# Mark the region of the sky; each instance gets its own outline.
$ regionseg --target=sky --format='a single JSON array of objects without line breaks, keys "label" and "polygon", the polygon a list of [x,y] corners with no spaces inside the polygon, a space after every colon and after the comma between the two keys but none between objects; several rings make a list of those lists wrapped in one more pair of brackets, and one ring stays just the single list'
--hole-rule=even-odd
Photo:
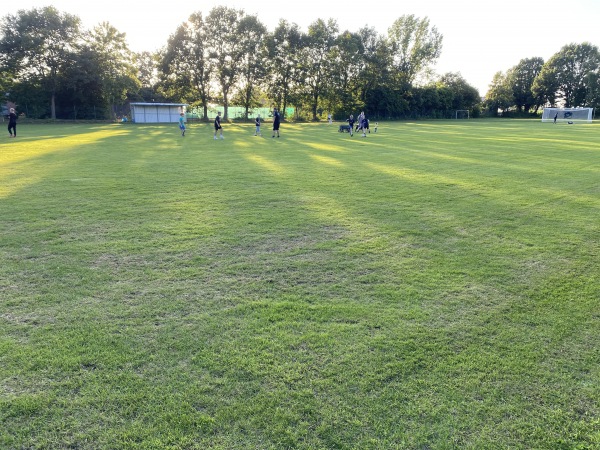
[{"label": "sky", "polygon": [[[524,58],[541,57],[546,61],[566,44],[588,42],[600,47],[600,34],[596,31],[600,18],[600,0],[537,0],[442,0],[385,1],[309,0],[186,0],[182,1],[132,0],[19,0],[10,11],[0,12],[0,16],[51,5],[60,11],[78,16],[84,28],[90,29],[102,22],[108,22],[118,30],[125,33],[129,48],[134,51],[154,51],[166,45],[169,36],[194,12],[201,12],[206,16],[215,5],[244,10],[248,15],[256,15],[272,32],[281,18],[297,24],[305,31],[311,23],[318,19],[335,19],[340,30],[357,31],[365,26],[374,28],[383,36],[395,20],[404,15],[412,14],[419,18],[428,18],[431,26],[444,36],[441,56],[433,68],[439,74],[450,72],[460,73],[468,83],[478,89],[481,96],[485,95],[495,73],[507,71]],[[2,9],[8,9],[7,2]]]}]

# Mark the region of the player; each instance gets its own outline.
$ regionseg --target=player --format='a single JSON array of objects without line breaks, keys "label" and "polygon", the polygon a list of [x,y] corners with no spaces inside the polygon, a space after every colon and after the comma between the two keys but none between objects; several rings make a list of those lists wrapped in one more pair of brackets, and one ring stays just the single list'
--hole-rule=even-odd
[{"label": "player", "polygon": [[12,138],[16,138],[17,136],[16,128],[17,120],[17,116],[14,108],[10,108],[9,115],[9,120],[8,127],[9,137]]},{"label": "player", "polygon": [[272,138],[274,138],[276,133],[278,139],[280,136],[279,130],[280,126],[280,115],[277,109],[278,108],[274,108],[273,113],[273,131]]},{"label": "player", "polygon": [[256,119],[255,120],[255,124],[256,128],[254,137],[255,136],[262,136],[260,128],[261,123],[260,119],[260,115],[257,115]]},{"label": "player", "polygon": [[378,122],[375,122],[374,131],[374,133],[377,133],[378,126]]},{"label": "player", "polygon": [[362,137],[366,137],[366,131],[368,127],[367,122],[366,116],[365,116],[364,112],[361,112],[358,118],[358,127],[356,127],[362,131]]},{"label": "player", "polygon": [[220,130],[220,139],[224,139],[221,123],[221,121],[220,112],[218,112],[216,117],[214,121],[214,140],[217,140],[217,134]]},{"label": "player", "polygon": [[349,132],[351,137],[353,136],[353,131],[355,120],[352,113],[346,121],[348,122],[350,128]]},{"label": "player", "polygon": [[182,137],[186,135],[185,134],[186,129],[185,124],[184,113],[180,113],[179,122],[179,128],[181,131],[181,135]]}]

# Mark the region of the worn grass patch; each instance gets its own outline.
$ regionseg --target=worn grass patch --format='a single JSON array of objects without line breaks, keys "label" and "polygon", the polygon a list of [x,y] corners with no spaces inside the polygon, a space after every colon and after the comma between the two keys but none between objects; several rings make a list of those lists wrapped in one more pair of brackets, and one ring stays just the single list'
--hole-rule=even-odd
[{"label": "worn grass patch", "polygon": [[531,120],[382,123],[376,135],[350,137],[325,124],[282,125],[282,138],[254,137],[252,125],[225,125],[225,140],[213,141],[210,125],[192,125],[182,139],[176,126],[20,125],[18,138],[0,142],[0,448],[363,449],[600,448],[600,266],[600,129],[599,125],[555,126]]}]

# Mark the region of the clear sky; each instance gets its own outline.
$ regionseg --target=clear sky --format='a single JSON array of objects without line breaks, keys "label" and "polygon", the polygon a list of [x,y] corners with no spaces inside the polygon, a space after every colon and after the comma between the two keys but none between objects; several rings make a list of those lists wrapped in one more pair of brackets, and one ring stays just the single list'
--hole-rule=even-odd
[{"label": "clear sky", "polygon": [[333,17],[341,30],[357,31],[364,26],[374,27],[382,36],[396,19],[405,14],[413,14],[420,18],[429,17],[430,23],[444,36],[442,54],[435,68],[437,73],[458,72],[484,96],[495,72],[505,71],[514,66],[523,58],[541,57],[547,60],[566,44],[588,42],[600,47],[600,35],[597,28],[600,21],[600,0],[501,0],[497,1],[479,0],[348,1],[344,0],[259,0],[255,2],[247,0],[179,0],[169,1],[145,0],[20,0],[13,3],[4,2],[0,16],[15,14],[16,10],[53,5],[60,11],[74,14],[81,18],[84,27],[90,29],[104,20],[126,34],[130,49],[136,51],[153,51],[165,45],[170,34],[194,12],[200,11],[206,15],[214,6],[226,6],[243,10],[248,14],[256,15],[272,31],[281,19],[297,23],[305,32],[309,24],[320,18],[326,20]]}]

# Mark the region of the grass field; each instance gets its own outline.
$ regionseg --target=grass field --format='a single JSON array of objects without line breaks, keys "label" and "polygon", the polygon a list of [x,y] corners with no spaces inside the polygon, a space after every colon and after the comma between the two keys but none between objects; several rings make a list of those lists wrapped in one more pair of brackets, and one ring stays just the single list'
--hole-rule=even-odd
[{"label": "grass field", "polygon": [[225,140],[214,141],[209,125],[192,125],[183,139],[175,125],[19,125],[18,139],[1,138],[0,151],[0,449],[599,449],[600,441],[600,125],[555,125],[521,119],[386,123],[366,138],[337,133],[337,124],[283,124],[280,139],[271,139],[268,127],[256,138],[253,125],[224,125]]}]

